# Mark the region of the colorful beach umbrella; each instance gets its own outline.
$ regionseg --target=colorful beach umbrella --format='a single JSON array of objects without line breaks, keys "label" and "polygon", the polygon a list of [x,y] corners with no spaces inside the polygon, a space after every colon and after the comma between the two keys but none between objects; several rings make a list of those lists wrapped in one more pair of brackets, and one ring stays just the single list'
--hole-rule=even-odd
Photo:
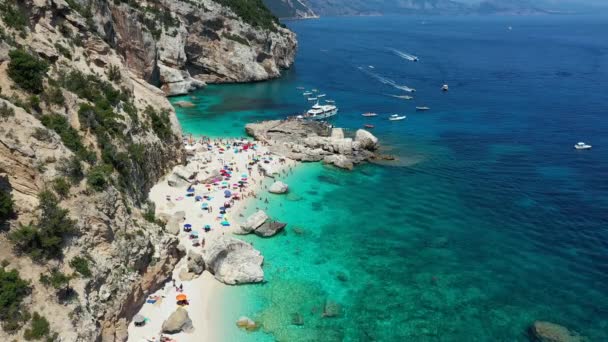
[{"label": "colorful beach umbrella", "polygon": [[180,301],[184,301],[187,300],[187,296],[184,294],[179,294],[176,296],[176,300]]},{"label": "colorful beach umbrella", "polygon": [[190,228],[193,226],[190,224],[186,224],[185,223],[184,228]]}]

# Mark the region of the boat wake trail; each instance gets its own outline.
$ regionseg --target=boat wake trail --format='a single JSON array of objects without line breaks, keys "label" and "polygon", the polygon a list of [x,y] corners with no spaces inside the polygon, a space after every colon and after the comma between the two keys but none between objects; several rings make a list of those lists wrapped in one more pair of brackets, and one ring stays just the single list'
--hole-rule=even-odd
[{"label": "boat wake trail", "polygon": [[389,50],[391,51],[398,56],[406,60],[411,61],[417,61],[418,59],[419,58],[415,56],[401,51],[399,50],[390,48]]},{"label": "boat wake trail", "polygon": [[404,85],[398,85],[397,83],[390,79],[374,73],[369,70],[366,68],[362,67],[358,67],[359,71],[360,70],[369,76],[375,79],[384,84],[390,85],[391,86],[397,89],[402,90],[406,92],[415,92],[415,89],[408,87]]},{"label": "boat wake trail", "polygon": [[406,100],[410,100],[414,98],[412,96],[404,95],[385,94],[384,95],[396,98]]}]

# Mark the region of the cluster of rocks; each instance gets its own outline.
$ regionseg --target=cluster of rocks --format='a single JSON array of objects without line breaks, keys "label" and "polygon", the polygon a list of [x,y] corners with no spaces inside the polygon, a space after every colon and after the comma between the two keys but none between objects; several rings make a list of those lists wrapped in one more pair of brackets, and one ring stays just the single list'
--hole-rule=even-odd
[{"label": "cluster of rocks", "polygon": [[368,131],[361,129],[357,130],[354,137],[346,137],[342,128],[334,128],[324,123],[313,121],[290,119],[288,120],[279,120],[265,121],[258,123],[251,123],[246,125],[246,133],[257,140],[264,141],[270,145],[269,150],[275,154],[299,161],[310,162],[322,161],[344,169],[352,169],[354,165],[372,159],[384,158],[377,151],[379,147],[378,139]]},{"label": "cluster of rocks", "polygon": [[260,210],[247,218],[244,223],[240,226],[240,230],[235,232],[235,234],[244,235],[251,233],[253,233],[261,237],[270,237],[275,235],[284,230],[287,224],[271,220],[265,212]]},{"label": "cluster of rocks", "polygon": [[169,334],[175,334],[180,332],[184,332],[188,333],[193,331],[194,329],[192,322],[187,311],[183,307],[179,307],[162,323],[162,332]]}]

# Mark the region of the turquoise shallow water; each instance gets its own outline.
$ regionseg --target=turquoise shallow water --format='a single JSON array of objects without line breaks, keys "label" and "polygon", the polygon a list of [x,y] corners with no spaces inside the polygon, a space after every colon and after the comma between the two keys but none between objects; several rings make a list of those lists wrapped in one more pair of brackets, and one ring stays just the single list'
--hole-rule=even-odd
[{"label": "turquoise shallow water", "polygon": [[[352,131],[367,122],[359,114],[371,110],[380,113],[374,132],[401,161],[390,165],[364,165],[350,172],[308,163],[281,178],[292,188],[288,196],[265,195],[247,209],[264,208],[272,217],[289,223],[286,233],[269,239],[247,237],[265,256],[266,283],[227,289],[225,341],[526,341],[526,326],[538,319],[564,324],[595,341],[608,341],[608,151],[608,122],[605,118],[608,64],[605,18],[589,17],[475,18],[447,18],[385,17],[381,18],[335,18],[287,23],[298,33],[300,44],[296,67],[279,80],[247,85],[213,86],[194,94],[197,108],[176,110],[185,132],[215,136],[240,136],[247,121],[281,117],[307,108],[296,86],[317,87],[336,100],[341,112],[333,122]],[[376,76],[416,88],[415,99],[409,103],[385,95],[402,93]],[[233,323],[242,314],[262,322],[263,329],[255,333],[240,332]],[[386,49],[391,47],[419,55],[418,64],[405,62]],[[323,307],[328,301],[340,306],[338,317],[322,317]],[[406,113],[409,119],[396,125],[385,119],[387,114]],[[594,145],[593,151],[575,151],[571,146],[581,139]],[[414,105],[427,105],[433,109],[426,113],[415,113]],[[451,85],[448,95],[437,91],[444,81]],[[376,77],[360,70],[366,65]]]}]

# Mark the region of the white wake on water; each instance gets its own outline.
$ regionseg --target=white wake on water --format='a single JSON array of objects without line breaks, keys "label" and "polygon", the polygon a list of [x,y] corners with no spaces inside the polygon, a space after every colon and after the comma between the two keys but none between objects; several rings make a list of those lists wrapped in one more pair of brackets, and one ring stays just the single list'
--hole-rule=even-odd
[{"label": "white wake on water", "polygon": [[416,90],[407,86],[398,84],[394,81],[390,79],[377,74],[372,72],[369,70],[363,67],[358,67],[359,71],[360,70],[369,76],[375,79],[384,84],[390,85],[391,86],[397,89],[402,90],[408,92],[415,92]]},{"label": "white wake on water", "polygon": [[398,56],[406,60],[413,61],[417,61],[418,59],[419,58],[415,56],[393,48],[389,48],[390,52],[391,51]]}]

